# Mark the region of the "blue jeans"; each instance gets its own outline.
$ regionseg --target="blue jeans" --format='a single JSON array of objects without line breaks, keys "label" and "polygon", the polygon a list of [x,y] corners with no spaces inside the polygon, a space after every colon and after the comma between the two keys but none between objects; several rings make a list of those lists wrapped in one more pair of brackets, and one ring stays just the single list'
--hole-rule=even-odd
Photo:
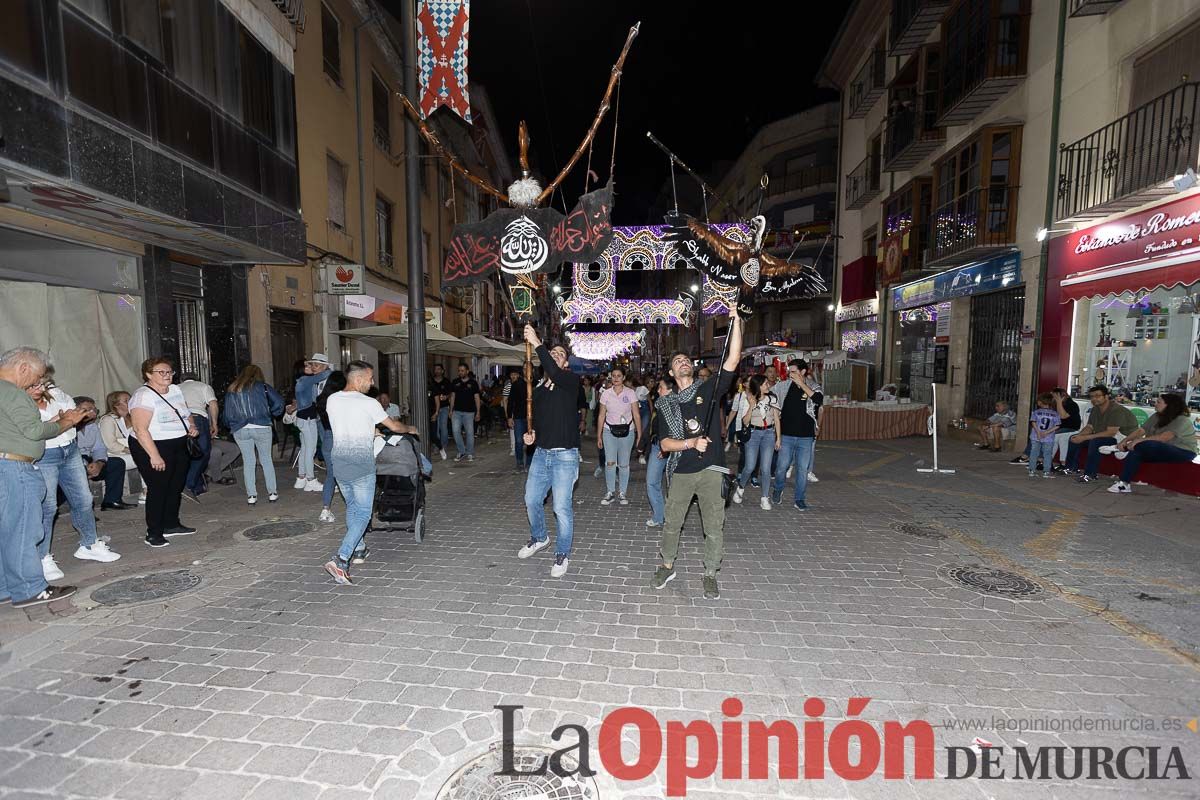
[{"label": "blue jeans", "polygon": [[44,456],[36,463],[44,483],[45,493],[42,504],[43,536],[37,547],[39,557],[44,557],[50,553],[54,523],[58,508],[57,490],[61,488],[70,506],[72,522],[80,536],[80,546],[89,547],[96,542],[97,536],[92,497],[84,464],[76,443],[72,442],[64,447],[46,448]]},{"label": "blue jeans", "polygon": [[449,432],[448,428],[449,420],[449,406],[442,406],[438,411],[436,423],[439,448],[444,449],[449,443]]},{"label": "blue jeans", "polygon": [[527,447],[523,440],[523,435],[528,431],[526,417],[522,416],[511,419],[513,424],[512,431],[514,439],[514,452],[516,461],[518,468],[524,468],[526,464]]},{"label": "blue jeans", "polygon": [[1155,463],[1187,463],[1193,460],[1196,456],[1195,452],[1176,446],[1168,442],[1154,441],[1145,441],[1138,444],[1130,450],[1124,460],[1121,476],[1121,480],[1127,483],[1131,482],[1136,475],[1142,463],[1146,462]]},{"label": "blue jeans", "polygon": [[775,467],[774,492],[776,503],[781,500],[789,466],[795,465],[795,485],[794,502],[802,506],[806,505],[807,476],[811,467],[815,444],[815,439],[811,437],[783,436],[780,450],[778,452],[778,461]]},{"label": "blue jeans", "polygon": [[470,411],[454,411],[452,418],[453,433],[458,455],[474,455],[475,421],[475,413]]},{"label": "blue jeans", "polygon": [[660,449],[656,441],[650,448],[647,458],[647,472],[646,476],[647,492],[652,512],[652,520],[659,525],[664,524],[665,502],[663,487],[663,479],[667,463],[667,459],[659,457]]},{"label": "blue jeans", "polygon": [[191,460],[187,474],[185,487],[195,494],[202,494],[205,490],[205,483],[202,476],[207,468],[211,451],[211,432],[210,423],[207,416],[194,414],[191,418],[198,431],[197,442],[201,450],[201,456]]},{"label": "blue jeans", "polygon": [[333,435],[330,429],[322,427],[320,433],[320,446],[323,460],[325,464],[325,479],[323,487],[323,508],[330,508],[336,483],[336,479],[332,462]]},{"label": "blue jeans", "polygon": [[315,478],[314,458],[319,442],[319,433],[321,426],[318,419],[297,419],[295,423],[300,432],[301,445],[298,466],[298,476],[310,479]]},{"label": "blue jeans", "polygon": [[1073,470],[1078,469],[1079,451],[1083,448],[1087,447],[1087,456],[1085,468],[1085,474],[1090,477],[1096,477],[1102,456],[1099,451],[1099,447],[1117,444],[1117,439],[1113,437],[1101,437],[1092,439],[1082,443],[1070,443],[1067,452],[1066,467]]},{"label": "blue jeans", "polygon": [[631,422],[629,433],[624,437],[617,437],[612,435],[608,425],[605,425],[602,436],[604,444],[605,462],[605,472],[607,491],[611,494],[617,491],[619,473],[619,491],[621,495],[626,495],[630,474],[630,459],[635,441],[635,434],[634,427]]},{"label": "blue jeans", "polygon": [[752,429],[749,441],[742,447],[745,454],[745,464],[738,477],[738,483],[743,489],[748,486],[751,476],[757,467],[762,497],[768,497],[770,489],[770,470],[775,451],[775,431],[774,427],[763,429]]},{"label": "blue jeans", "polygon": [[1035,474],[1038,461],[1043,462],[1043,475],[1049,475],[1052,469],[1052,464],[1055,448],[1055,440],[1052,435],[1048,441],[1039,441],[1031,436],[1029,442],[1029,461],[1028,470],[1030,475]]},{"label": "blue jeans", "polygon": [[0,459],[0,598],[21,601],[31,598],[45,589],[47,584],[44,578],[37,545],[44,536],[41,508],[46,491],[46,484],[38,469],[29,463]]},{"label": "blue jeans", "polygon": [[639,401],[639,415],[641,423],[642,435],[641,439],[637,443],[637,449],[641,451],[645,450],[651,434],[650,427],[650,422],[651,414],[649,401]]},{"label": "blue jeans", "polygon": [[241,452],[243,459],[243,473],[245,489],[248,497],[257,497],[256,474],[256,452],[261,459],[266,486],[268,494],[277,494],[276,476],[271,454],[272,444],[272,432],[270,428],[254,428],[244,427],[234,432],[233,437]]},{"label": "blue jeans", "polygon": [[346,505],[346,520],[347,530],[337,553],[339,559],[348,562],[361,543],[371,519],[376,481],[376,474],[372,472],[353,480],[337,479]]},{"label": "blue jeans", "polygon": [[577,448],[548,450],[539,447],[535,450],[530,466],[525,489],[525,503],[531,529],[531,538],[536,541],[545,541],[548,537],[545,515],[544,502],[547,492],[553,490],[553,507],[557,521],[556,554],[570,556],[573,540],[573,489],[579,473],[579,452]]}]

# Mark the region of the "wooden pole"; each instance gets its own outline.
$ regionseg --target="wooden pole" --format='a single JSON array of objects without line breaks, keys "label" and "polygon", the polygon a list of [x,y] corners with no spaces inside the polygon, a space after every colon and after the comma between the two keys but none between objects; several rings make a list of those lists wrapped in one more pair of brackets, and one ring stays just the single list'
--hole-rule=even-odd
[{"label": "wooden pole", "polygon": [[532,375],[533,377],[532,360],[532,345],[526,340],[525,347],[524,377],[526,384],[526,409],[527,429],[533,431]]}]

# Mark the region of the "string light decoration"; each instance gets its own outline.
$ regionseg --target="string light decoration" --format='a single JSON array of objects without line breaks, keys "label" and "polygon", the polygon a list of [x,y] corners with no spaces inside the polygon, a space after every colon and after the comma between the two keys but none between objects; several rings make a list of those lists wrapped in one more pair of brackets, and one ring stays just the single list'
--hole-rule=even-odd
[{"label": "string light decoration", "polygon": [[841,337],[841,349],[850,352],[855,352],[862,349],[876,346],[877,342],[877,330],[847,330],[842,332]]},{"label": "string light decoration", "polygon": [[633,332],[626,331],[612,332],[585,332],[569,331],[567,337],[573,354],[582,359],[592,361],[608,361],[631,352],[644,344],[646,334],[645,330]]},{"label": "string light decoration", "polygon": [[[695,298],[685,295],[675,298],[647,299],[620,299],[616,297],[616,271],[686,269],[686,262],[673,245],[664,240],[665,225],[613,227],[613,240],[597,262],[574,264],[573,290],[570,296],[560,296],[557,305],[565,324],[691,324],[697,299],[705,315],[726,315],[737,301],[737,287],[722,286],[698,274],[701,298]],[[710,224],[712,229],[738,242],[750,242],[750,226],[740,223]]]}]

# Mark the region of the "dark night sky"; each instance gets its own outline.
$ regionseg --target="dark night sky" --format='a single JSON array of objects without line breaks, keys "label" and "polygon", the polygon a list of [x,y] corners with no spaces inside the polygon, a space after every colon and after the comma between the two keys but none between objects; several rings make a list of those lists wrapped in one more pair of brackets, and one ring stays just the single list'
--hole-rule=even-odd
[{"label": "dark night sky", "polygon": [[[760,126],[837,96],[814,85],[816,74],[849,0],[768,3],[708,3],[665,0],[474,0],[471,4],[468,78],[486,85],[515,168],[516,132],[520,118],[529,122],[536,168],[544,184],[561,168],[582,139],[599,105],[609,74],[630,26],[640,19],[643,23],[624,67],[617,151],[615,224],[660,223],[647,215],[669,173],[667,158],[644,137],[649,129],[692,168],[706,175],[716,161],[734,160]],[[615,103],[597,136],[592,166],[602,181],[607,177]],[[572,204],[582,187],[584,169],[580,165],[564,182],[566,203]]]}]

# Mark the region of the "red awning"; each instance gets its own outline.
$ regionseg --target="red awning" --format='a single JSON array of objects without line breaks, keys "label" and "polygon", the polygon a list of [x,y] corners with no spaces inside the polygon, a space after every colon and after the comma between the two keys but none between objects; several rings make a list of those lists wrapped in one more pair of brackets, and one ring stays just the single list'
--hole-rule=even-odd
[{"label": "red awning", "polygon": [[1127,292],[1144,292],[1200,283],[1200,248],[1167,258],[1125,264],[1069,275],[1061,283],[1061,302]]},{"label": "red awning", "polygon": [[860,301],[876,297],[876,256],[868,255],[847,264],[843,267],[841,293],[841,304],[845,306]]}]

